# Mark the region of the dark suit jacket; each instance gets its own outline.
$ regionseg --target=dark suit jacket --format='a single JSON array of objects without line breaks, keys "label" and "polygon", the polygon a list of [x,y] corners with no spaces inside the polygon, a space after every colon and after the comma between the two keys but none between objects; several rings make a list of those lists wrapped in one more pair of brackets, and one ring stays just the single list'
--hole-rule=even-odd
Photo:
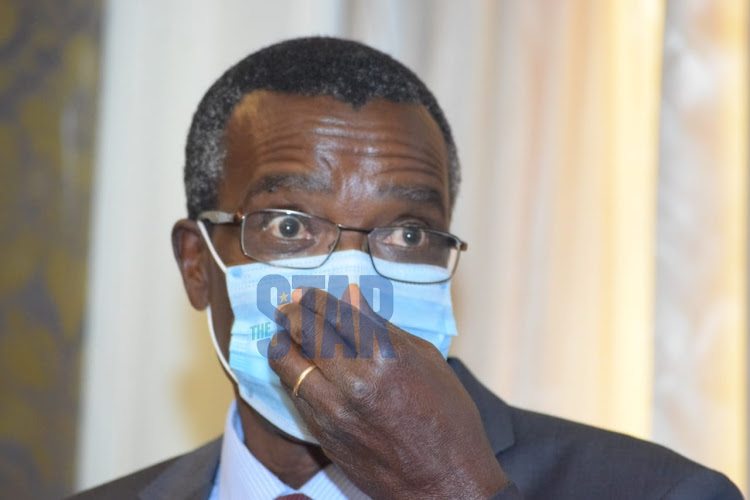
[{"label": "dark suit jacket", "polygon": [[[450,364],[479,409],[488,438],[502,467],[514,484],[492,497],[497,500],[506,500],[523,498],[580,500],[589,499],[607,499],[742,500],[741,494],[726,477],[686,459],[663,447],[619,434],[508,406],[479,383],[458,359],[449,359]],[[211,490],[220,455],[221,440],[217,439],[188,454],[166,461],[76,496],[80,500],[97,498],[108,499],[206,499]]]}]

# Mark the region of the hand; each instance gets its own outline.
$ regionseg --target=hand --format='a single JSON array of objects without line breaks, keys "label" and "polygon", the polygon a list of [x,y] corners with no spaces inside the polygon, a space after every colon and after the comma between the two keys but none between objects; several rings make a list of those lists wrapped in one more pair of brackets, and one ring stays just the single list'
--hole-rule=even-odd
[{"label": "hand", "polygon": [[[375,498],[486,498],[501,489],[508,481],[497,461],[485,434],[478,410],[450,367],[433,345],[398,328],[375,315],[356,287],[352,284],[341,301],[317,288],[294,292],[292,303],[282,306],[279,311],[289,319],[290,349],[285,356],[269,360],[270,365],[287,387],[292,388],[302,372],[313,363],[317,368],[310,372],[299,387],[298,397],[290,396],[311,431],[320,442],[324,452],[362,491]],[[373,356],[356,357],[360,325],[372,325],[375,318],[388,331],[393,357],[380,356],[388,349],[373,349]],[[332,340],[342,343],[334,355],[320,356],[322,345]],[[309,340],[315,332],[315,357],[304,357],[302,345],[308,353],[312,347]],[[344,321],[346,312],[353,312],[354,323]],[[347,324],[356,331],[339,330],[341,324]],[[341,317],[336,320],[337,307]]]}]

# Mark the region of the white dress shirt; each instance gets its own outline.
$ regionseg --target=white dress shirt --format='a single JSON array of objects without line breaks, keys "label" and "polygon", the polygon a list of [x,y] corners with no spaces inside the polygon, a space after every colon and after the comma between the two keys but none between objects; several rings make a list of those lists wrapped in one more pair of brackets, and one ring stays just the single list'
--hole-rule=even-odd
[{"label": "white dress shirt", "polygon": [[252,455],[244,443],[244,435],[235,400],[233,401],[228,411],[222,443],[220,461],[209,500],[245,500],[249,498],[261,500],[271,500],[283,495],[302,493],[314,500],[326,500],[369,499],[344,474],[335,464],[328,465],[314,476],[297,491],[280,480]]}]

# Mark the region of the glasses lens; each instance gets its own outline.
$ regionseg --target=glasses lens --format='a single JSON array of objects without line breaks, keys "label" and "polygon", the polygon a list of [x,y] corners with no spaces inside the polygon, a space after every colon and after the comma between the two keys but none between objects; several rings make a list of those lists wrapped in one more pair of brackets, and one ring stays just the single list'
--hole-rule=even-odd
[{"label": "glasses lens", "polygon": [[327,258],[338,236],[338,227],[329,221],[300,213],[280,210],[267,210],[249,214],[245,217],[242,228],[242,242],[244,252],[250,257],[263,262],[290,268],[314,268],[320,266]]},{"label": "glasses lens", "polygon": [[394,227],[392,228],[379,228],[372,231],[369,237],[369,243],[374,265],[378,272],[384,276],[395,280],[420,283],[429,283],[445,281],[451,277],[456,266],[461,242],[454,236],[426,229],[414,227]]}]

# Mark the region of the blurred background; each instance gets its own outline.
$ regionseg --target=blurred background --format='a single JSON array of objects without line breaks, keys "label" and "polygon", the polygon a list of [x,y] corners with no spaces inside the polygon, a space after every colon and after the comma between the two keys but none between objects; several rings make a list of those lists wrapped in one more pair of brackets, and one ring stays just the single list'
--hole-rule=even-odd
[{"label": "blurred background", "polygon": [[377,2],[336,0],[0,0],[0,498],[56,498],[186,451],[221,433],[231,394],[209,340],[204,314],[190,310],[171,253],[169,234],[174,221],[186,215],[181,173],[184,142],[193,110],[209,85],[230,65],[252,51],[285,38],[309,34],[330,34],[361,40],[392,55],[416,71],[437,95],[455,131],[464,178],[452,230],[470,243],[453,286],[460,333],[451,351],[509,403],[652,439],[723,472],[745,489],[748,471],[747,348],[748,194],[748,3],[743,0],[383,0]]}]

